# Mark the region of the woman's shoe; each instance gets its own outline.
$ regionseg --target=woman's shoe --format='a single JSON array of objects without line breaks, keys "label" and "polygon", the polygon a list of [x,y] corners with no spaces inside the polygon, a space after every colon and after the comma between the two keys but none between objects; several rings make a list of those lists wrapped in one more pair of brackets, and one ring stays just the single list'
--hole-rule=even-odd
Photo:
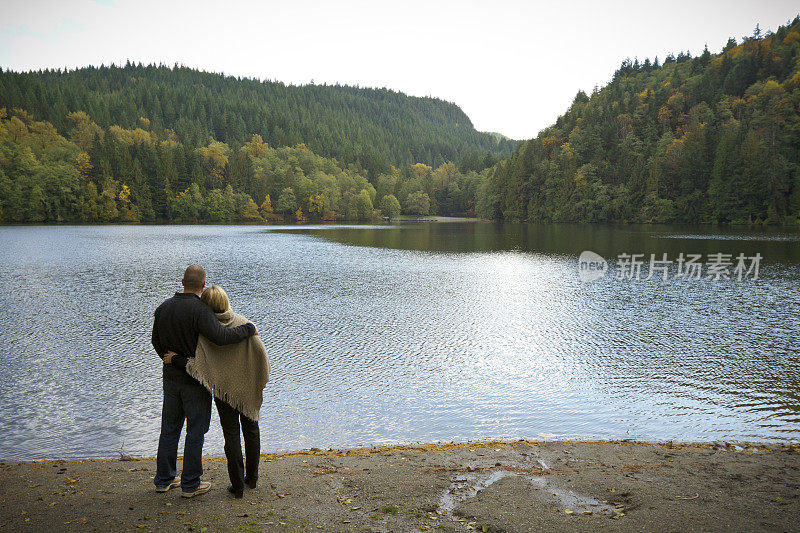
[{"label": "woman's shoe", "polygon": [[237,491],[233,486],[234,485],[229,485],[227,489],[229,493],[233,494],[233,495],[236,499],[240,499],[243,498],[243,490],[241,490]]}]

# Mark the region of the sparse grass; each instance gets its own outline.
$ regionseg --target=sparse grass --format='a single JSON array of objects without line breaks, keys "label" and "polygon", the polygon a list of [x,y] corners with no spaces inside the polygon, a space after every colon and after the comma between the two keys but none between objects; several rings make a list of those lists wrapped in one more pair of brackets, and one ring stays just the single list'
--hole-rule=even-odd
[{"label": "sparse grass", "polygon": [[241,525],[236,528],[235,532],[246,533],[263,533],[264,530],[260,528],[255,527],[251,525]]}]

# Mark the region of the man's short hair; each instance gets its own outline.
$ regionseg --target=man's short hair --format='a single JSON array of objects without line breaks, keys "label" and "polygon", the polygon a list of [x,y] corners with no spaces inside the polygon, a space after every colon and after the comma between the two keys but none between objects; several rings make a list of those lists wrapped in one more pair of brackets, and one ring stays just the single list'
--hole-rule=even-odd
[{"label": "man's short hair", "polygon": [[182,282],[185,289],[194,292],[203,289],[205,284],[206,274],[204,269],[198,265],[191,265],[185,270]]}]

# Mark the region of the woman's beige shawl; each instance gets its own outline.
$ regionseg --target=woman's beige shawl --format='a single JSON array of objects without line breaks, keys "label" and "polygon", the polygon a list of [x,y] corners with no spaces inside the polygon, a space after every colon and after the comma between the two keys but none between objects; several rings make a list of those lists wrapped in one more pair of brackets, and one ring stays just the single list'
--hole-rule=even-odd
[{"label": "woman's beige shawl", "polygon": [[[194,358],[189,358],[185,370],[210,391],[212,395],[224,401],[252,420],[258,420],[263,399],[262,392],[269,378],[270,366],[269,359],[264,345],[259,336],[254,336],[235,344],[218,346],[200,334],[198,339],[197,350]],[[245,318],[229,309],[222,313],[215,313],[218,319],[224,327],[234,327],[250,322]]]}]

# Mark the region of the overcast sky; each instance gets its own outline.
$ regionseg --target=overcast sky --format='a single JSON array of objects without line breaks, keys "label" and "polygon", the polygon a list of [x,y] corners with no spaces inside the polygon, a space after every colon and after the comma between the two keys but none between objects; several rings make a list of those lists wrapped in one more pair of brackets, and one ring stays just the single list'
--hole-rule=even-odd
[{"label": "overcast sky", "polygon": [[686,49],[696,56],[705,46],[717,53],[730,37],[750,36],[756,24],[773,31],[799,13],[800,3],[785,0],[632,2],[590,1],[550,2],[501,0],[405,0],[386,3],[379,0],[261,2],[195,0],[191,2],[94,0],[1,0],[0,5],[0,64],[4,69],[25,70],[52,67],[77,67],[131,61],[177,63],[210,71],[302,84],[311,81],[391,88],[411,95],[434,96],[457,103],[481,131],[496,131],[517,139],[533,137],[563,113],[579,89],[590,92],[595,85],[604,85],[625,57],[660,57]]}]

